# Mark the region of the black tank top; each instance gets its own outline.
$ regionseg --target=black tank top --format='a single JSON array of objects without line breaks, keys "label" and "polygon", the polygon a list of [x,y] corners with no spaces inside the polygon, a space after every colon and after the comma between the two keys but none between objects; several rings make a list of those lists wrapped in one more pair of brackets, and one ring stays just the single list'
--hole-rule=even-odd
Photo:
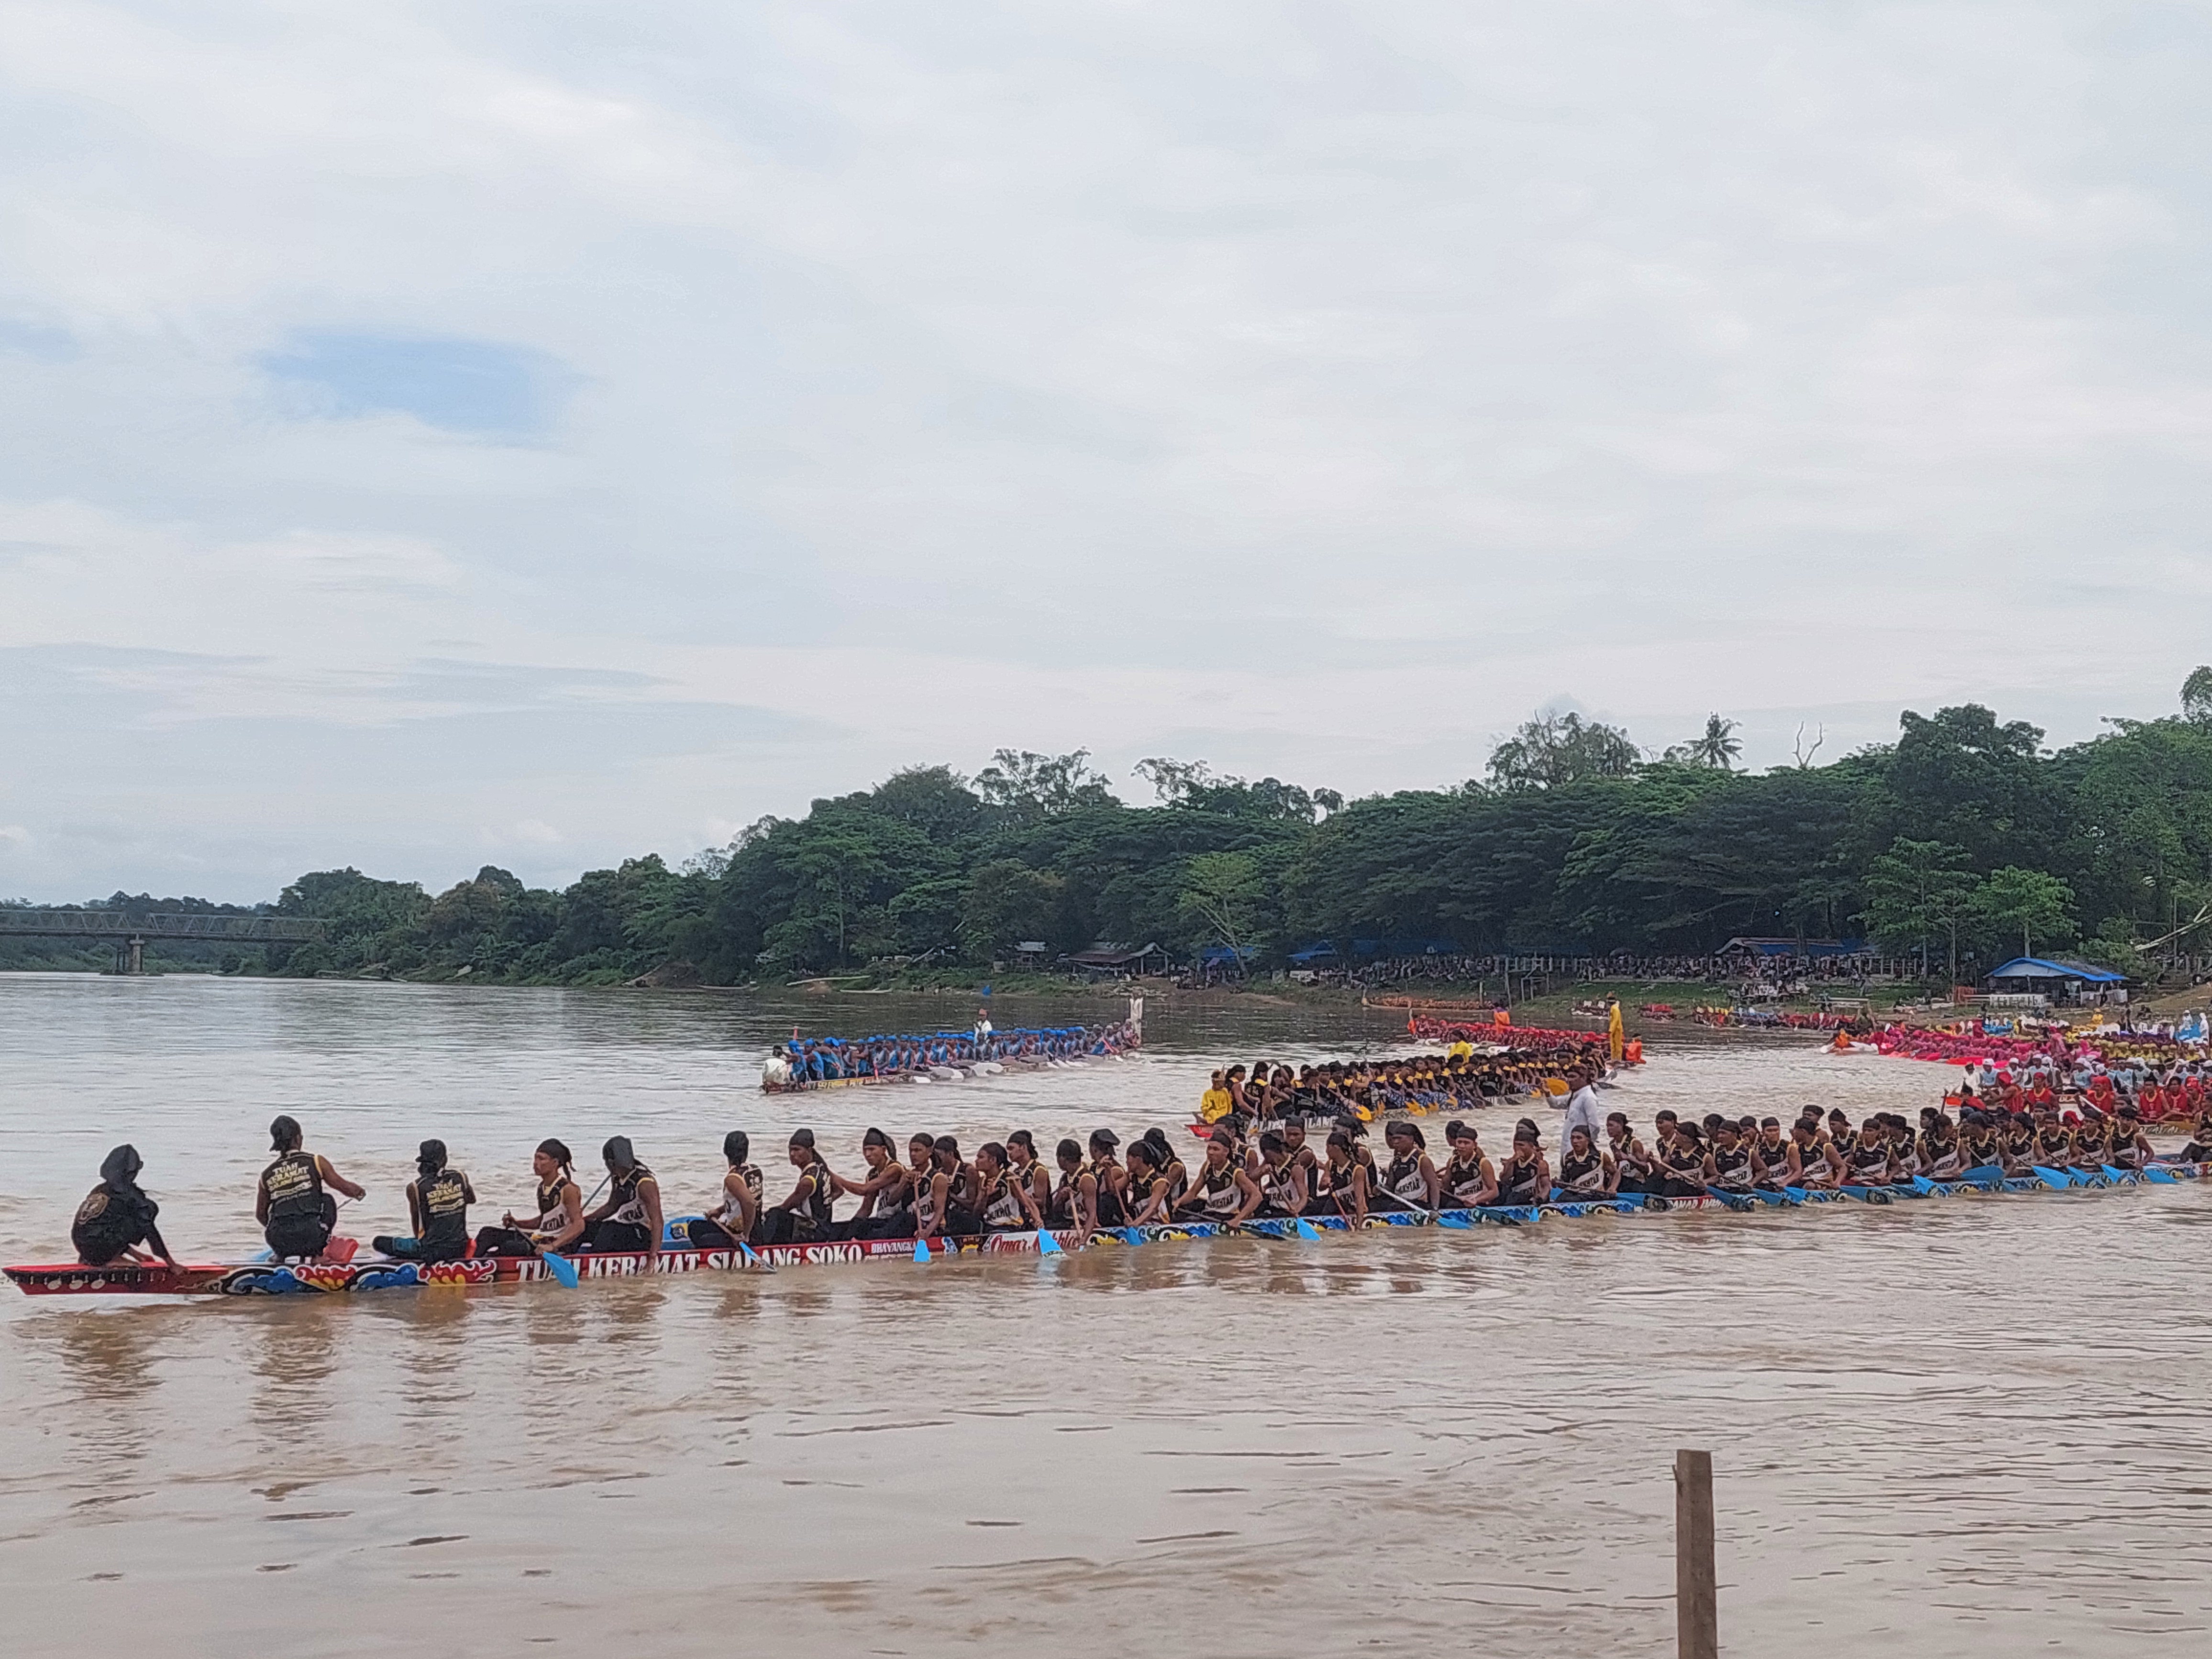
[{"label": "black tank top", "polygon": [[1603,1185],[1601,1155],[1594,1150],[1579,1157],[1571,1152],[1562,1158],[1559,1172],[1559,1185],[1577,1193],[1593,1194],[1601,1192]]},{"label": "black tank top", "polygon": [[1416,1153],[1395,1158],[1382,1177],[1382,1186],[1391,1195],[1401,1200],[1425,1205],[1426,1200],[1425,1182],[1419,1179],[1419,1155]]},{"label": "black tank top", "polygon": [[1455,1157],[1449,1163],[1443,1173],[1443,1180],[1446,1195],[1455,1202],[1470,1206],[1483,1190],[1484,1183],[1481,1175],[1481,1157],[1479,1153],[1472,1162],[1464,1162]]},{"label": "black tank top", "polygon": [[320,1219],[324,1190],[315,1155],[296,1148],[280,1156],[265,1170],[261,1179],[268,1198],[268,1221],[271,1224],[297,1218]]},{"label": "black tank top", "polygon": [[562,1217],[561,1209],[562,1194],[571,1183],[566,1174],[556,1174],[551,1182],[539,1182],[537,1191],[537,1200],[540,1230],[558,1225]]},{"label": "black tank top", "polygon": [[1508,1205],[1523,1205],[1540,1201],[1536,1189],[1538,1177],[1535,1160],[1532,1158],[1524,1159],[1516,1153],[1497,1170],[1499,1188],[1498,1202]]},{"label": "black tank top", "polygon": [[447,1166],[416,1183],[418,1206],[421,1212],[421,1231],[418,1237],[422,1243],[458,1247],[467,1240],[466,1201],[467,1183],[462,1173]]},{"label": "black tank top", "polygon": [[1121,1170],[1121,1166],[1116,1162],[1097,1162],[1090,1166],[1097,1182],[1096,1198],[1098,1224],[1102,1225],[1121,1225],[1126,1223],[1127,1214],[1123,1204],[1121,1192],[1115,1188],[1111,1178],[1113,1173]]},{"label": "black tank top", "polygon": [[826,1231],[831,1224],[836,1194],[827,1167],[818,1159],[808,1165],[804,1172],[811,1180],[809,1194],[805,1201],[805,1213],[817,1231]]}]

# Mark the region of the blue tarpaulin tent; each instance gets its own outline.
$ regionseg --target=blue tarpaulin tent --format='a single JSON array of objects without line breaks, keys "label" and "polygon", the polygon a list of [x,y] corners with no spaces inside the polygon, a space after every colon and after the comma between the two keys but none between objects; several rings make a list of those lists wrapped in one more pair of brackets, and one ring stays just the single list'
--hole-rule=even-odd
[{"label": "blue tarpaulin tent", "polygon": [[1987,976],[1990,981],[2023,983],[2037,981],[2070,981],[2098,986],[2122,986],[2129,981],[2125,974],[2080,963],[2023,957],[2002,964]]}]

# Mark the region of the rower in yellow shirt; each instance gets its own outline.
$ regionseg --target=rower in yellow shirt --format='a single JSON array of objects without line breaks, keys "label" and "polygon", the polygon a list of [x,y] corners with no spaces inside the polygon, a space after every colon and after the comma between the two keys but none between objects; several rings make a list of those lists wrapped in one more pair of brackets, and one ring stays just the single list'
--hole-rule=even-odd
[{"label": "rower in yellow shirt", "polygon": [[1199,1109],[1199,1116],[1201,1121],[1211,1124],[1218,1122],[1226,1118],[1233,1109],[1233,1097],[1225,1085],[1224,1071],[1217,1069],[1212,1074],[1210,1086],[1202,1096]]}]

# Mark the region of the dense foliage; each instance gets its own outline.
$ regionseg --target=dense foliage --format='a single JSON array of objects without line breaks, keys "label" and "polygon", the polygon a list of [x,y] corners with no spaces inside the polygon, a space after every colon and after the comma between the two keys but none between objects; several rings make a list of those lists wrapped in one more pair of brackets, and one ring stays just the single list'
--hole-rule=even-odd
[{"label": "dense foliage", "polygon": [[1645,762],[1622,733],[1565,716],[1532,721],[1490,757],[1482,781],[1347,803],[1329,791],[1215,776],[1205,765],[1153,759],[1138,768],[1156,803],[1125,805],[1080,753],[1053,757],[1003,750],[971,781],[941,765],[903,770],[871,790],[816,801],[803,818],[763,818],[730,845],[672,869],[655,855],[586,874],[563,892],[533,889],[492,866],[440,895],[343,870],[308,874],[284,890],[276,909],[330,921],[328,942],[269,954],[276,970],[608,981],[662,969],[717,982],[849,971],[885,961],[988,968],[1036,940],[1056,955],[1104,940],[1162,945],[1179,958],[1228,945],[1265,964],[1319,939],[1450,938],[1465,948],[1702,955],[1735,934],[1870,938],[1893,952],[1923,952],[1934,976],[2016,953],[2069,949],[2139,968],[2138,945],[2206,948],[2185,925],[2212,916],[2212,675],[2200,670],[2172,719],[2122,723],[2094,741],[2049,753],[2038,730],[1973,705],[1903,715],[1897,740],[1828,763],[1738,773],[1731,725],[1716,716],[1701,737]]}]

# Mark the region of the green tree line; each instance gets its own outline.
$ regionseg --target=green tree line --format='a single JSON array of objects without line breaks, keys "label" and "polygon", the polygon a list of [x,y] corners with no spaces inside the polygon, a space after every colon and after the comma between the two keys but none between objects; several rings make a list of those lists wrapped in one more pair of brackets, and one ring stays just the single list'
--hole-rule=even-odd
[{"label": "green tree line", "polygon": [[562,891],[531,888],[495,866],[439,894],[341,869],[301,876],[275,908],[330,920],[328,942],[270,954],[273,969],[611,981],[670,966],[717,983],[851,971],[890,958],[986,969],[1034,939],[1057,954],[1103,940],[1161,944],[1180,957],[1227,945],[1261,967],[1321,939],[1450,938],[1467,949],[1705,955],[1734,934],[1869,938],[1892,953],[1917,953],[1935,977],[2022,952],[2071,949],[2133,968],[2212,915],[2212,670],[2198,670],[2172,718],[2118,722],[2094,740],[2051,752],[2039,729],[1973,704],[1901,715],[1897,739],[1829,763],[1741,772],[1733,724],[1715,714],[1700,736],[1649,759],[1623,732],[1571,714],[1533,720],[1493,751],[1483,775],[1449,787],[1346,801],[1330,790],[1216,775],[1206,764],[1157,757],[1135,769],[1152,800],[1125,802],[1082,751],[1055,757],[1004,750],[971,778],[941,765],[907,769],[866,791],[815,801],[805,817],[762,818],[731,843],[672,869],[654,854],[588,873]]}]

